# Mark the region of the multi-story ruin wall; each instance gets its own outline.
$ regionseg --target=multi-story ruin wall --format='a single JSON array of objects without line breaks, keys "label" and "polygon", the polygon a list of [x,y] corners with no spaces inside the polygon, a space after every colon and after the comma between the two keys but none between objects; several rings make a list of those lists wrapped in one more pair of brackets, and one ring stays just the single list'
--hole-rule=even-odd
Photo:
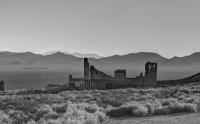
[{"label": "multi-story ruin wall", "polygon": [[2,81],[4,80],[0,81],[0,91],[4,91],[4,81]]},{"label": "multi-story ruin wall", "polygon": [[144,87],[152,86],[156,86],[157,84],[157,63],[153,62],[147,62],[145,65],[145,72],[146,70],[145,75]]},{"label": "multi-story ruin wall", "polygon": [[[126,70],[116,70],[114,73],[114,77],[113,77],[110,75],[105,74],[105,73],[98,70],[92,65],[89,64],[88,59],[89,58],[84,58],[84,73],[83,88],[84,90],[97,89],[105,89],[109,86],[111,85],[116,86],[135,86],[148,87],[152,87],[157,85],[157,63],[153,62],[147,62],[145,65],[145,75],[143,76],[142,72],[139,77],[138,75],[136,78],[126,78]],[[69,82],[73,82],[70,80],[74,79],[71,77],[73,76],[69,77]],[[74,83],[73,85],[75,85]]]}]

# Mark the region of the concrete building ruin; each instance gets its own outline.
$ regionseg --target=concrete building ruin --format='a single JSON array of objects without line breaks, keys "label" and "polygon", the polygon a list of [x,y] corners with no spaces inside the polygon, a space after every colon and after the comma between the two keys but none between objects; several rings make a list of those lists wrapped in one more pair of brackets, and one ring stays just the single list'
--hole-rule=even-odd
[{"label": "concrete building ruin", "polygon": [[[146,87],[153,87],[157,85],[157,63],[153,62],[147,62],[145,65],[145,72],[144,77],[142,73],[139,74],[141,75],[134,78],[127,78],[126,75],[126,70],[116,70],[114,73],[114,77],[113,77],[110,75],[105,74],[105,73],[98,70],[92,65],[89,64],[88,59],[89,58],[84,58],[84,79],[80,79],[72,78],[71,74],[70,76],[69,74],[69,84],[72,88],[73,87],[76,85],[72,83],[75,82],[83,83],[82,88],[83,90],[98,89],[120,88],[125,87],[139,87],[137,86]],[[82,85],[78,85],[80,86]]]}]

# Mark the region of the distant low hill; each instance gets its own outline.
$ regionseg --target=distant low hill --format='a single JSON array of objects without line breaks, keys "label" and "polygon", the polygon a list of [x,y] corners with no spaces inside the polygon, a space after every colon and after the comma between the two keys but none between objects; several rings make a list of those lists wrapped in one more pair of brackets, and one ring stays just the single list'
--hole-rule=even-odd
[{"label": "distant low hill", "polygon": [[159,83],[157,84],[161,86],[172,85],[179,85],[193,83],[200,83],[200,73],[197,73],[197,74],[190,76],[186,78],[174,80],[168,80],[156,81]]},{"label": "distant low hill", "polygon": [[[183,57],[174,57],[170,59],[168,59],[156,53],[146,52],[141,52],[137,53],[132,53],[124,55],[115,55],[107,57],[99,58],[88,58],[91,63],[102,65],[110,65],[127,64],[144,65],[147,61],[151,61],[156,62],[161,66],[171,67],[176,66],[183,66],[200,65],[200,54],[199,52],[191,54],[191,55]],[[83,57],[85,56],[79,57],[77,57],[73,55],[67,54],[60,52],[56,52],[48,55],[44,55],[36,54],[29,52],[22,53],[8,52],[0,52],[0,65],[13,65],[32,64],[38,63],[41,64],[66,64],[80,62],[78,63],[83,62]]]},{"label": "distant low hill", "polygon": [[183,79],[184,80],[199,80],[200,82],[200,73],[198,73],[196,74],[191,76]]}]

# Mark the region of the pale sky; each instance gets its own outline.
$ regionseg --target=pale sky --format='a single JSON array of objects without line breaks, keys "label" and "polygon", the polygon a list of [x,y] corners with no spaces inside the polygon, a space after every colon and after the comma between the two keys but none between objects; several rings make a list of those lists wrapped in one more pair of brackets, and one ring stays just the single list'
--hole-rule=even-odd
[{"label": "pale sky", "polygon": [[120,55],[124,54],[140,52],[155,52],[165,57],[170,58],[174,56],[185,56],[200,51],[200,0],[0,0],[0,51],[6,51],[23,52],[30,51],[36,53],[44,53],[44,52],[57,50],[62,51],[86,53],[94,53],[104,56],[108,56],[116,54]]}]

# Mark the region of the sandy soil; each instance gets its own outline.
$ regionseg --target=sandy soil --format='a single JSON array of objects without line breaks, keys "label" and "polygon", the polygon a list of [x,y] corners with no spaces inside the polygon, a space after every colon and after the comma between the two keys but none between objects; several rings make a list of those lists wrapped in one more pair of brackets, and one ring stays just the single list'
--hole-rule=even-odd
[{"label": "sandy soil", "polygon": [[132,118],[118,118],[116,119],[112,118],[104,122],[106,123],[103,124],[200,124],[200,112],[196,113],[181,113],[166,115],[156,116],[148,117]]}]

